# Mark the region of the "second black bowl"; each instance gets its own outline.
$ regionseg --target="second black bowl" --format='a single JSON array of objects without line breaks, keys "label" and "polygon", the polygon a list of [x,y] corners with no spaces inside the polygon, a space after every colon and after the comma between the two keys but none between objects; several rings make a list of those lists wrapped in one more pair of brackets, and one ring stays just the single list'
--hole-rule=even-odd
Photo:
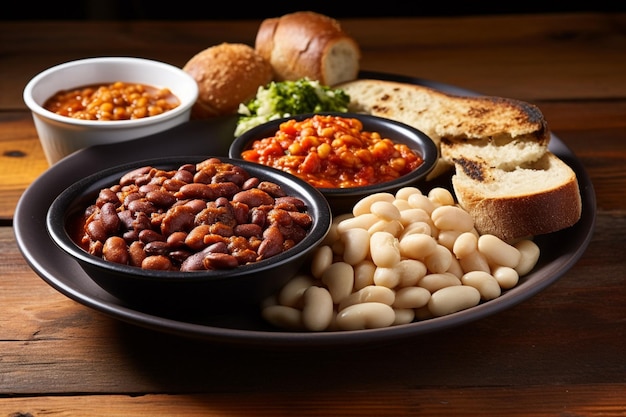
[{"label": "second black bowl", "polygon": [[[365,186],[338,188],[318,188],[328,200],[334,215],[351,212],[356,202],[369,195],[382,192],[394,193],[401,188],[408,186],[418,186],[434,168],[439,157],[438,147],[429,136],[419,130],[400,122],[372,115],[356,113],[339,113],[327,112],[318,114],[327,115],[334,115],[346,118],[355,118],[361,121],[364,131],[377,132],[383,137],[389,137],[392,141],[405,144],[418,153],[424,161],[419,167],[407,174],[393,180]],[[293,119],[300,121],[311,117],[315,114],[302,114],[296,116],[273,120],[253,128],[236,138],[231,145],[229,151],[229,157],[233,159],[241,159],[243,151],[249,149],[252,143],[256,140],[274,136],[283,122]]]}]

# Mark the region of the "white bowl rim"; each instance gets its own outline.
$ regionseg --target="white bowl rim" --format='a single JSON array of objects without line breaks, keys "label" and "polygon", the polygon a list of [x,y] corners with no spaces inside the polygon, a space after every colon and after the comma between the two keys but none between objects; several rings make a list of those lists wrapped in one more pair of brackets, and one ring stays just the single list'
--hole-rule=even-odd
[{"label": "white bowl rim", "polygon": [[[161,120],[173,118],[186,111],[195,104],[199,91],[196,80],[182,69],[167,63],[151,59],[136,57],[108,56],[106,57],[99,57],[79,59],[62,63],[49,68],[35,75],[26,85],[23,92],[23,99],[28,108],[38,116],[50,119],[60,123],[86,127],[109,129],[121,129],[131,126],[136,127],[154,124]],[[36,102],[33,96],[33,91],[39,82],[54,73],[69,68],[97,63],[140,64],[154,66],[169,72],[178,74],[192,91],[191,99],[185,102],[181,98],[181,103],[178,107],[158,115],[138,119],[109,121],[104,122],[99,120],[87,120],[77,119],[57,114],[46,109]]]}]

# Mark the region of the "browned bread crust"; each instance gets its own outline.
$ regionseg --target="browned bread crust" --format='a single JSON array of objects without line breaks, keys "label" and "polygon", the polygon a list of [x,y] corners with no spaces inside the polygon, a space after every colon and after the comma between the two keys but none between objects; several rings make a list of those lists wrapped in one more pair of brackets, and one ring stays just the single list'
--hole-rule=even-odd
[{"label": "browned bread crust", "polygon": [[259,86],[265,85],[271,81],[273,75],[271,65],[249,45],[234,43],[224,43],[207,48],[194,56],[182,68],[197,81],[199,89],[199,96],[192,110],[192,119],[205,118],[235,114],[240,103],[250,100],[256,95]]},{"label": "browned bread crust", "polygon": [[508,171],[490,167],[484,164],[477,164],[467,160],[455,160],[455,174],[452,179],[455,194],[460,205],[471,214],[474,219],[476,229],[482,234],[493,234],[506,241],[512,241],[561,230],[575,224],[581,217],[582,206],[580,192],[575,172],[557,156],[548,151],[538,160]]},{"label": "browned bread crust", "polygon": [[309,11],[300,11],[273,18],[265,19],[260,25],[255,42],[255,48],[260,55],[270,63],[274,71],[274,77],[276,81],[295,80],[306,77],[313,80],[317,80],[322,84],[331,86],[341,82],[355,79],[358,75],[360,55],[360,50],[357,42],[344,31],[337,20],[321,14]]}]

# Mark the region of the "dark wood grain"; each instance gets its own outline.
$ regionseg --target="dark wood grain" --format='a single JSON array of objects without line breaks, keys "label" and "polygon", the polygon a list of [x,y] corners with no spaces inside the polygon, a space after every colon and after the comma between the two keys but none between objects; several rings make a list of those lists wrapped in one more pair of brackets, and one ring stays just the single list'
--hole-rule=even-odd
[{"label": "dark wood grain", "polygon": [[62,61],[96,55],[132,55],[157,59],[180,66],[201,49],[222,41],[252,43],[259,21],[113,22],[3,22],[0,26],[0,348],[0,415],[7,416],[284,416],[402,416],[406,415],[543,416],[626,416],[626,202],[626,14],[574,13],[562,14],[385,19],[347,19],[344,24],[363,46],[362,68],[436,80],[483,93],[532,101],[540,107],[554,133],[576,154],[591,179],[597,198],[596,228],[586,253],[561,279],[537,295],[505,311],[459,327],[388,344],[337,349],[269,349],[226,346],[160,333],[123,323],[73,301],[48,285],[30,269],[19,250],[11,226],[15,205],[25,188],[47,168],[31,117],[20,97],[25,84],[35,73]]}]

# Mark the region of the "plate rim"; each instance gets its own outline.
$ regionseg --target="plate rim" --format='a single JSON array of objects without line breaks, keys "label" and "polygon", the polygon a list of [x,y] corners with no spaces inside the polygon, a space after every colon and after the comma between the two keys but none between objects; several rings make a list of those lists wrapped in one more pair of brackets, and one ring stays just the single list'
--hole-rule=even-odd
[{"label": "plate rim", "polygon": [[[549,149],[565,160],[576,173],[580,188],[583,205],[583,218],[570,229],[587,227],[579,232],[583,239],[573,252],[561,255],[561,264],[554,265],[555,259],[546,265],[554,269],[549,276],[529,283],[525,282],[504,293],[498,298],[460,312],[449,315],[386,328],[336,332],[306,332],[254,330],[212,326],[162,316],[126,306],[112,298],[108,301],[90,293],[86,294],[66,279],[42,264],[33,253],[36,245],[54,245],[49,236],[39,241],[30,239],[30,235],[39,227],[39,232],[46,230],[45,223],[47,208],[33,208],[33,203],[41,189],[52,177],[63,178],[67,181],[68,175],[82,175],[76,168],[81,165],[81,158],[90,152],[94,152],[94,148],[80,150],[58,162],[33,181],[20,198],[16,206],[13,222],[13,229],[19,249],[29,266],[47,283],[63,295],[83,305],[120,321],[161,332],[218,343],[262,347],[324,347],[386,343],[454,327],[478,320],[510,308],[532,297],[557,281],[578,261],[587,248],[595,229],[596,199],[592,183],[583,165],[574,154],[553,132]],[[434,87],[450,93],[476,96],[481,94],[463,88],[425,79],[362,70],[359,77],[392,80]],[[44,198],[51,203],[58,194],[48,191],[53,194]],[[95,147],[103,150],[116,144]],[[138,140],[148,140],[156,135],[152,135]],[[39,218],[39,211],[43,212],[43,218]],[[515,290],[526,283],[522,290]],[[208,123],[207,130],[214,125]],[[85,279],[92,280],[85,273]],[[528,275],[537,274],[540,270]]]}]

